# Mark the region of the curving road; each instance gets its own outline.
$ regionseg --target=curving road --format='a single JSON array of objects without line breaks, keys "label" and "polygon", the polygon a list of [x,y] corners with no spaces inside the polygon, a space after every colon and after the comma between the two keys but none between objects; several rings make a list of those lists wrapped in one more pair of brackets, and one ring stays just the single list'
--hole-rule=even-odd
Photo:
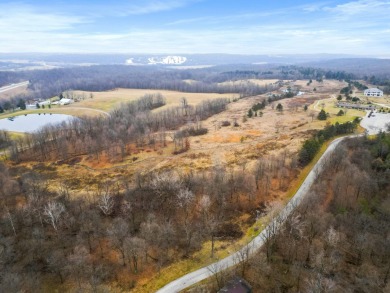
[{"label": "curving road", "polygon": [[20,87],[25,86],[29,84],[29,81],[25,81],[17,84],[14,84],[6,86],[0,88],[0,93],[3,92],[4,92]]},{"label": "curving road", "polygon": [[247,254],[251,255],[255,253],[264,245],[267,235],[273,235],[285,221],[287,218],[306,196],[311,186],[323,168],[324,163],[329,156],[341,141],[348,137],[353,137],[357,135],[351,135],[344,137],[338,138],[333,141],[310,172],[296,193],[280,213],[279,215],[272,220],[264,230],[249,243],[240,250],[221,260],[195,271],[185,275],[168,284],[156,292],[161,293],[166,293],[179,292],[184,289],[212,276],[216,273],[230,267],[234,266],[239,263],[239,260],[243,258],[242,256]]}]

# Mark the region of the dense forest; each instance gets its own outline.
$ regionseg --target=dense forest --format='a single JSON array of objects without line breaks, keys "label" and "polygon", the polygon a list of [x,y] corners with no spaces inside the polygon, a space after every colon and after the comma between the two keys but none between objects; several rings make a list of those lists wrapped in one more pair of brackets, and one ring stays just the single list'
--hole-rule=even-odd
[{"label": "dense forest", "polygon": [[253,258],[243,257],[243,262],[234,270],[229,273],[217,274],[214,278],[215,286],[219,287],[230,278],[228,274],[241,275],[253,286],[254,292],[389,292],[390,288],[390,151],[390,134],[381,133],[374,139],[365,137],[349,139],[335,151],[325,164],[325,170],[320,174],[308,197],[285,223],[281,232],[266,236],[264,249]]}]

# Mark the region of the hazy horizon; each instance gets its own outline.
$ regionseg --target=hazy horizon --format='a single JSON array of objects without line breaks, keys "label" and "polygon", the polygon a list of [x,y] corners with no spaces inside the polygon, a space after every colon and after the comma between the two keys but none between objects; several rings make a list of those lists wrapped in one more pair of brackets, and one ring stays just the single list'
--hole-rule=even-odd
[{"label": "hazy horizon", "polygon": [[105,1],[75,0],[66,1],[28,0],[15,2],[6,0],[0,4],[0,40],[2,44],[0,52],[4,53],[27,52],[54,53],[105,53],[164,54],[176,52],[190,54],[208,54],[212,53],[253,55],[260,54],[348,54],[381,57],[389,56],[390,34],[389,24],[390,18],[390,2],[378,0],[339,1],[275,1],[271,3],[259,1],[248,1],[244,4],[233,1],[187,0],[174,0],[116,1],[112,4]]}]

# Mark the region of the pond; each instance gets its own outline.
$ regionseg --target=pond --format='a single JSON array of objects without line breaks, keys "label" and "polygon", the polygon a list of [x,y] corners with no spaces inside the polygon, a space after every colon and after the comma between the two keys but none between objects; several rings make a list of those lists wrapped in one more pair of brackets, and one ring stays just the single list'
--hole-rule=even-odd
[{"label": "pond", "polygon": [[18,132],[32,132],[36,131],[42,127],[49,124],[56,124],[67,121],[74,118],[73,116],[62,114],[56,114],[43,113],[39,114],[30,114],[12,117],[10,118],[0,119],[0,130],[4,130]]}]

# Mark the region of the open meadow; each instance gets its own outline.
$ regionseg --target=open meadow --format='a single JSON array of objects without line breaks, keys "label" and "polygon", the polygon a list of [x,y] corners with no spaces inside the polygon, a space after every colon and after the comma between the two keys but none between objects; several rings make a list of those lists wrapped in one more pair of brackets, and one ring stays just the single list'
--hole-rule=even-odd
[{"label": "open meadow", "polygon": [[27,89],[28,85],[24,85],[26,86],[23,86],[15,88],[5,91],[0,91],[0,103],[2,100],[6,100],[10,98],[14,97],[18,95],[26,94],[28,91]]},{"label": "open meadow", "polygon": [[181,105],[181,99],[185,97],[190,105],[195,105],[205,100],[219,98],[226,98],[233,99],[238,95],[236,94],[201,93],[191,93],[174,91],[162,90],[138,89],[124,89],[120,88],[109,91],[99,92],[94,92],[74,91],[73,93],[75,97],[86,97],[79,102],[69,105],[69,108],[76,107],[82,107],[102,110],[107,112],[117,107],[122,103],[133,101],[147,94],[157,94],[159,93],[166,98],[166,107]]}]

